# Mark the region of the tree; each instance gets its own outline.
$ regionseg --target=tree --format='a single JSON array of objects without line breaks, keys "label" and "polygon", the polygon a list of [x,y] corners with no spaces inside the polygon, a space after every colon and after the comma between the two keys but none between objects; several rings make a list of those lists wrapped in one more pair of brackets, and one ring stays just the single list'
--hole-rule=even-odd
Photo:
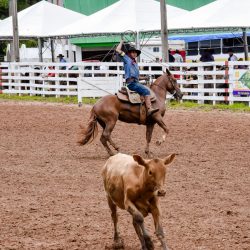
[{"label": "tree", "polygon": [[[9,0],[0,0],[0,19],[3,19],[9,16]],[[41,0],[18,0],[17,2],[17,6],[19,12],[20,11],[40,1]]]},{"label": "tree", "polygon": [[3,19],[8,16],[8,0],[0,0],[0,19]]},{"label": "tree", "polygon": [[18,0],[18,11],[22,10],[40,1],[41,0]]}]

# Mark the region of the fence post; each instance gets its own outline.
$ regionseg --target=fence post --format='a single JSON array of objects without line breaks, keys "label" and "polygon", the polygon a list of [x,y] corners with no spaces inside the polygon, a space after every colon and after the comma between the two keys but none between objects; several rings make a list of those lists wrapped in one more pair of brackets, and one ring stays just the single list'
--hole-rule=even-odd
[{"label": "fence post", "polygon": [[[180,70],[179,79],[177,82],[178,82],[180,86],[180,90],[182,91],[183,83],[183,71],[184,73],[182,62],[180,65],[179,72]],[[183,99],[181,99],[180,102],[183,103]]]},{"label": "fence post", "polygon": [[[20,77],[20,74],[22,74],[15,71],[21,70],[20,69],[20,64],[14,63],[13,64],[13,68],[14,74],[13,72],[14,77]],[[22,92],[21,82],[21,78],[20,80],[20,85],[19,83],[17,88],[17,86],[14,86],[16,87],[14,88],[19,90],[19,96],[22,96],[21,90]],[[17,84],[17,79],[14,79],[14,85],[18,85]]]},{"label": "fence post", "polygon": [[230,105],[232,105],[234,102],[234,97],[233,92],[235,79],[234,68],[232,64],[233,63],[228,62],[230,63],[227,62],[228,68],[228,78],[227,76],[228,80],[229,87],[228,91],[229,93],[228,100]]},{"label": "fence post", "polygon": [[[213,82],[213,89],[214,91],[212,95],[213,97],[213,105],[217,104],[216,103],[216,100],[217,92],[215,92],[215,91],[217,87],[216,80],[216,76],[214,73],[212,74]],[[213,65],[213,72],[217,72],[216,71],[216,65]]]},{"label": "fence post", "polygon": [[199,72],[203,72],[204,71],[204,67],[202,66],[198,66],[198,73],[197,71],[198,75],[198,98],[199,96],[198,104],[204,104],[204,100],[199,99],[204,96],[204,92],[201,90],[204,90],[204,74],[200,75],[202,74],[199,74]]},{"label": "fence post", "polygon": [[11,88],[11,63],[8,63],[8,89],[10,92]]},{"label": "fence post", "polygon": [[[29,76],[33,78],[35,76],[34,70],[35,70],[33,66],[29,65],[29,71],[30,69]],[[34,95],[35,87],[31,86],[33,87],[30,86],[30,96],[33,96]],[[35,80],[33,79],[32,80],[28,80],[30,81],[30,85],[35,85]]]}]

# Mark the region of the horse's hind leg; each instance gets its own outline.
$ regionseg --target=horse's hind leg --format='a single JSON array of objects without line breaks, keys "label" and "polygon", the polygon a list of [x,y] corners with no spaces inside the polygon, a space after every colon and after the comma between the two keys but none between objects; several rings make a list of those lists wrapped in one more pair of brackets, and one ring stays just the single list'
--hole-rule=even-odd
[{"label": "horse's hind leg", "polygon": [[[105,127],[101,136],[100,140],[104,146],[110,156],[114,155],[114,154],[110,148],[107,142],[110,142],[112,146],[116,146],[111,139],[111,138],[110,139],[111,133],[116,123],[116,119],[115,121],[107,122],[109,121],[105,122]],[[116,148],[118,147],[114,147]],[[110,141],[111,140],[111,143]]]},{"label": "horse's hind leg", "polygon": [[[117,147],[117,146],[113,141],[111,138],[111,133],[115,125],[115,123],[112,129],[111,129],[109,137],[108,136],[107,140],[110,144],[115,150],[119,151],[119,147]],[[106,123],[103,121],[99,119],[98,120],[99,123],[103,129],[103,131],[104,131],[106,127]],[[103,138],[103,141],[101,140],[102,143],[105,147],[105,138]],[[104,143],[103,142],[104,140]],[[107,145],[107,142],[106,143]]]},{"label": "horse's hind leg", "polygon": [[113,148],[117,151],[119,151],[119,148],[114,142],[111,138],[111,135],[109,138],[109,142],[112,147],[113,145]]}]

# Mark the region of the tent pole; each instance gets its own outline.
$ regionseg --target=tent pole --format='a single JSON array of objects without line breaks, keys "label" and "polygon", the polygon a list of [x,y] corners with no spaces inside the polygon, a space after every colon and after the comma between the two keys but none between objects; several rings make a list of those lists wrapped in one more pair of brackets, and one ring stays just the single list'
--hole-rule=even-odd
[{"label": "tent pole", "polygon": [[16,0],[12,0],[12,15],[13,31],[13,36],[14,52],[14,60],[15,62],[19,62],[20,61],[19,46],[19,36],[18,27],[17,10],[17,2]]},{"label": "tent pole", "polygon": [[42,38],[38,38],[38,42],[39,54],[39,62],[43,62],[42,49]]},{"label": "tent pole", "polygon": [[[10,62],[13,62],[14,60],[14,47],[13,40],[14,39],[10,40]],[[9,3],[9,16],[12,16],[13,7],[12,6],[12,0],[9,0],[8,5]]]},{"label": "tent pole", "polygon": [[[138,30],[136,33],[136,42],[135,40],[136,44],[136,47],[139,51],[140,49],[140,33]],[[139,63],[140,61],[140,56],[136,57],[139,59],[137,59]]]},{"label": "tent pole", "polygon": [[243,41],[244,49],[245,61],[248,61],[248,44],[247,39],[246,28],[242,28],[243,34]]},{"label": "tent pole", "polygon": [[162,61],[165,62],[169,62],[168,43],[168,38],[167,21],[167,13],[165,0],[160,0],[160,4],[161,20],[161,32],[162,50]]},{"label": "tent pole", "polygon": [[51,37],[50,42],[51,48],[51,52],[52,62],[55,62],[54,49],[54,41]]},{"label": "tent pole", "polygon": [[73,54],[72,45],[69,39],[67,39],[68,49],[68,56],[69,62],[74,62]]}]

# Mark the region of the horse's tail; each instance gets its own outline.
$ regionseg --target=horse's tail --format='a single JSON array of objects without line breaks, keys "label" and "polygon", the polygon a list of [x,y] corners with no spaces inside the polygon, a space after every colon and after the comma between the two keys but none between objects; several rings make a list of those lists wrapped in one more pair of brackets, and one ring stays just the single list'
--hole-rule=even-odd
[{"label": "horse's tail", "polygon": [[87,127],[88,128],[85,128],[81,126],[82,129],[83,139],[82,139],[77,142],[81,145],[84,145],[88,143],[91,143],[96,137],[98,133],[97,118],[96,114],[95,113],[93,108],[92,107],[91,113]]}]

